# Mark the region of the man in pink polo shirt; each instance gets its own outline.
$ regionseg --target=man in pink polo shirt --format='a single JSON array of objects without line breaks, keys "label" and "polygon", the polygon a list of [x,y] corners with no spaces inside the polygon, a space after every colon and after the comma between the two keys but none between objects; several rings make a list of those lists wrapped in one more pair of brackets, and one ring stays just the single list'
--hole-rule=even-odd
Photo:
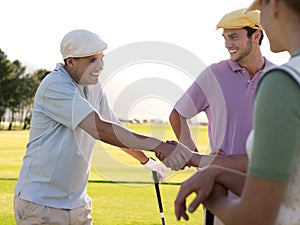
[{"label": "man in pink polo shirt", "polygon": [[240,9],[229,13],[224,16],[217,25],[216,29],[223,28],[223,36],[230,58],[211,65],[203,71],[176,104],[170,115],[170,122],[178,140],[192,150],[197,151],[197,147],[193,141],[190,132],[188,124],[188,119],[190,119],[202,111],[206,113],[208,120],[208,130],[210,145],[213,154],[219,154],[215,156],[198,155],[198,160],[194,158],[192,166],[199,167],[203,167],[211,164],[215,164],[246,172],[248,159],[246,153],[245,146],[246,140],[252,128],[253,114],[253,103],[256,86],[263,70],[273,64],[263,57],[260,48],[263,37],[262,29],[259,20],[259,12],[253,11],[244,14],[244,10]]}]

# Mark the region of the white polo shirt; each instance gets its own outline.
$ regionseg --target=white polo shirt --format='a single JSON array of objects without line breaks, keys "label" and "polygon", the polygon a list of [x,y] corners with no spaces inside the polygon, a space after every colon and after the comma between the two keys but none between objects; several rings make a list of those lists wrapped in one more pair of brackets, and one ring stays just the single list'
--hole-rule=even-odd
[{"label": "white polo shirt", "polygon": [[34,202],[38,204],[57,208],[72,209],[85,205],[90,199],[86,191],[95,139],[77,125],[89,114],[93,111],[97,111],[104,119],[118,121],[111,110],[108,104],[107,99],[99,84],[88,87],[87,99],[86,99],[81,86],[76,83],[64,69],[62,65],[57,64],[56,69],[45,77],[38,89],[35,97],[30,132],[30,136],[22,166],[17,184],[15,188],[15,193],[22,199]]}]

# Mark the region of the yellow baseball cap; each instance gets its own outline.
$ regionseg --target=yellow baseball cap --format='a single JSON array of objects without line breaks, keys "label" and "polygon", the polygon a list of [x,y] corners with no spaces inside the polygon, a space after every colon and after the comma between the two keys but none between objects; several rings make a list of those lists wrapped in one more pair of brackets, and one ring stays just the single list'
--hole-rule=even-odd
[{"label": "yellow baseball cap", "polygon": [[260,10],[260,1],[262,0],[254,0],[250,6],[245,10],[245,14],[246,13],[253,10]]},{"label": "yellow baseball cap", "polygon": [[248,27],[259,30],[262,30],[262,27],[260,23],[260,12],[258,11],[248,11],[246,12],[247,9],[240,9],[231,12],[223,16],[223,17],[216,26],[216,29],[222,28],[233,29],[237,29],[245,27]]}]

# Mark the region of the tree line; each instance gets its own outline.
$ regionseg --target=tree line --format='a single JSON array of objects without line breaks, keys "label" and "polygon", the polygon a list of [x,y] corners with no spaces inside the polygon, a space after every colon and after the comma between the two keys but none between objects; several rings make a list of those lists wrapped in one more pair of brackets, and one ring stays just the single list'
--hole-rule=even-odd
[{"label": "tree line", "polygon": [[[23,129],[26,129],[30,123],[32,107],[35,93],[39,85],[42,80],[50,71],[43,69],[39,69],[31,73],[26,73],[26,66],[23,66],[19,60],[11,61],[8,59],[6,54],[0,49],[0,123],[3,124],[7,122],[9,123],[7,130],[11,130],[14,122],[19,122],[23,127]],[[5,115],[8,114],[8,121],[5,120]],[[17,119],[15,116],[19,115]]]}]

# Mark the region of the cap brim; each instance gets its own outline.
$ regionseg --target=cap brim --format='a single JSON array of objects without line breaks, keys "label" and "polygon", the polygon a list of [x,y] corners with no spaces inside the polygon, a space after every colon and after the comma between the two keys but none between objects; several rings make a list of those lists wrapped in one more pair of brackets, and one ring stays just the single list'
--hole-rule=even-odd
[{"label": "cap brim", "polygon": [[254,0],[250,6],[246,9],[245,9],[244,13],[246,13],[253,10],[260,10],[260,0]]}]

